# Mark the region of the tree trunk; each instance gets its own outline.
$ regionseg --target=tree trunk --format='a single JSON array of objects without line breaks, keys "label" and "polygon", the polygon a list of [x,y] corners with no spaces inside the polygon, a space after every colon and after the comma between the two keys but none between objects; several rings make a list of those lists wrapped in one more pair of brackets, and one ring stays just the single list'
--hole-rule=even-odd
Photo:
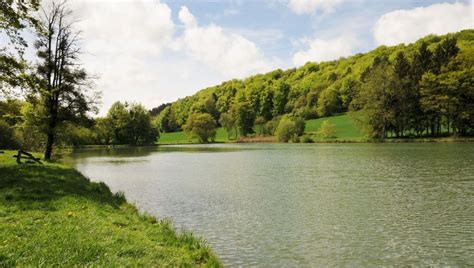
[{"label": "tree trunk", "polygon": [[53,133],[49,133],[47,136],[47,141],[45,153],[44,158],[45,160],[49,160],[51,159],[52,149],[54,142],[54,135]]}]

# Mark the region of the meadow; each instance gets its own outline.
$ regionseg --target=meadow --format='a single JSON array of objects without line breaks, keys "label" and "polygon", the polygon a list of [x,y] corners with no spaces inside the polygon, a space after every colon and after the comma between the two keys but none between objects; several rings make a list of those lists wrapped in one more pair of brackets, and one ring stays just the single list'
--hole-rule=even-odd
[{"label": "meadow", "polygon": [[13,156],[15,151],[6,151],[0,155],[0,251],[0,267],[39,266],[171,266],[220,266],[219,261],[203,241],[184,231],[177,233],[170,221],[157,219],[146,214],[140,213],[136,207],[126,202],[124,195],[120,193],[113,194],[105,184],[92,182],[74,169],[57,163],[31,164],[17,164]]},{"label": "meadow", "polygon": [[[339,115],[315,119],[305,121],[305,135],[310,136],[312,141],[317,142],[341,142],[345,141],[352,142],[359,142],[366,141],[365,135],[359,130],[352,119],[346,114]],[[197,139],[191,139],[182,131],[178,132],[162,133],[158,142],[158,144],[181,144],[198,143]],[[317,133],[323,121],[327,120],[334,125],[334,137],[330,138],[321,138]],[[216,130],[216,137],[215,142],[221,143],[234,142],[236,141],[232,139],[229,140],[226,130],[221,127]],[[234,136],[231,133],[231,138]]]}]

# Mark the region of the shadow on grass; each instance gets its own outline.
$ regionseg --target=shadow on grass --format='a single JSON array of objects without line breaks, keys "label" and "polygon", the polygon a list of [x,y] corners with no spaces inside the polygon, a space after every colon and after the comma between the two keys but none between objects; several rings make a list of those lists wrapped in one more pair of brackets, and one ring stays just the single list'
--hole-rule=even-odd
[{"label": "shadow on grass", "polygon": [[114,207],[118,207],[122,203],[126,202],[123,193],[113,194],[106,184],[91,182],[80,173],[72,168],[65,168],[53,165],[24,165],[14,165],[0,166],[0,202],[10,203],[19,206],[23,209],[48,209],[47,202],[67,196],[78,196],[87,198],[100,203],[108,204]]}]

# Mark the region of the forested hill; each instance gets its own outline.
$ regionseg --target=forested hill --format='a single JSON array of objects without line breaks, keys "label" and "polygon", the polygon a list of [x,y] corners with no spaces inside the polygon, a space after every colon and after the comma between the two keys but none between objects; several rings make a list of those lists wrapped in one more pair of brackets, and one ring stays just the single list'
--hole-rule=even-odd
[{"label": "forested hill", "polygon": [[[222,114],[239,114],[251,121],[261,123],[285,114],[306,119],[328,116],[338,113],[350,111],[366,111],[361,121],[365,120],[370,136],[386,136],[388,131],[403,136],[407,131],[420,134],[429,132],[434,135],[444,129],[463,134],[472,133],[473,123],[473,94],[472,81],[474,54],[474,30],[470,29],[442,36],[429,35],[409,45],[381,46],[367,53],[363,53],[333,61],[320,63],[308,62],[302,67],[285,70],[277,70],[264,74],[255,75],[243,80],[226,81],[219,85],[203,89],[195,94],[160,107],[157,121],[162,132],[171,132],[180,130],[191,113],[209,113],[218,123]],[[456,80],[465,81],[456,85]],[[458,77],[451,77],[456,72]]]}]

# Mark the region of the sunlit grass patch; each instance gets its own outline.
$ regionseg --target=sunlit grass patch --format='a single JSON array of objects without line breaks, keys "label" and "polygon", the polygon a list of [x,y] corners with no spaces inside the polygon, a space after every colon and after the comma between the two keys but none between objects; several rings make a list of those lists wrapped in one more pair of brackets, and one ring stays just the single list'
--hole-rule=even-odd
[{"label": "sunlit grass patch", "polygon": [[133,266],[137,265],[150,266],[220,266],[219,262],[203,241],[187,233],[177,233],[169,221],[158,220],[150,215],[139,213],[136,207],[126,202],[123,193],[112,193],[104,183],[91,182],[77,171],[58,164],[47,163],[43,165],[27,164],[18,165],[13,157],[14,151],[6,151],[0,158],[0,267],[37,265],[54,266],[94,265],[103,266]]}]

